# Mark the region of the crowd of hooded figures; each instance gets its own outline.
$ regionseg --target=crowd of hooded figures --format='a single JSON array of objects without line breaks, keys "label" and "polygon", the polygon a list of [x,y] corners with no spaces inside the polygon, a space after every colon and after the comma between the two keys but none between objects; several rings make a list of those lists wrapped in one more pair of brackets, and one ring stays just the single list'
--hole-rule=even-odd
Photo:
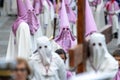
[{"label": "crowd of hooded figures", "polygon": [[15,80],[99,80],[97,79],[106,80],[118,80],[120,79],[120,75],[118,62],[114,58],[109,52],[107,48],[105,36],[99,32],[107,26],[112,26],[112,34],[113,38],[117,38],[117,46],[120,47],[120,37],[119,18],[120,8],[118,2],[115,0],[86,0],[85,3],[85,40],[89,43],[88,45],[89,49],[88,52],[89,56],[87,57],[86,64],[86,73],[81,75],[75,76],[74,76],[72,72],[69,71],[69,65],[67,69],[66,70],[66,66],[69,53],[68,52],[70,48],[72,48],[77,45],[77,37],[76,39],[77,34],[76,30],[77,16],[77,4],[78,0],[4,0],[4,6],[3,11],[8,15],[17,15],[17,17],[12,26],[9,38],[8,46],[6,56],[6,60],[15,59],[16,59],[18,63],[15,70],[14,71],[15,77],[16,75]]}]

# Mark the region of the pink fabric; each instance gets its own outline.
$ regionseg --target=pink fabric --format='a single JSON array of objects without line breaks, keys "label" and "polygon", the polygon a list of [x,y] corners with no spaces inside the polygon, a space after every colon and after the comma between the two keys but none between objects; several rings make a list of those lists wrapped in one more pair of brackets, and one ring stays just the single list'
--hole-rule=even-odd
[{"label": "pink fabric", "polygon": [[41,13],[42,11],[42,4],[40,0],[34,0],[33,5],[34,8],[37,15]]},{"label": "pink fabric", "polygon": [[16,36],[16,32],[18,27],[21,22],[27,22],[27,11],[23,2],[21,1],[23,0],[17,0],[17,6],[18,10],[17,8],[18,12],[18,14],[17,12],[18,16],[15,22],[13,23],[12,30],[15,36]]},{"label": "pink fabric", "polygon": [[94,0],[93,2],[89,2],[90,4],[90,6],[96,6],[100,4],[101,2],[101,0]]},{"label": "pink fabric", "polygon": [[31,5],[29,0],[25,0],[25,3],[22,2],[22,0],[17,0],[18,16],[15,22],[13,23],[12,30],[15,36],[16,36],[16,32],[20,23],[24,21],[25,22],[29,25],[30,31],[30,32],[32,35],[38,30],[39,26],[39,22],[37,18],[34,10],[32,6],[33,5]]},{"label": "pink fabric", "polygon": [[86,0],[86,4],[85,17],[85,21],[86,27],[85,32],[85,36],[87,36],[94,32],[97,32],[97,27],[94,19],[93,16],[91,9],[88,3],[88,0]]},{"label": "pink fabric", "polygon": [[55,41],[67,52],[69,48],[73,47],[74,44],[75,46],[75,38],[72,34],[70,30],[70,26],[67,14],[66,12],[64,0],[62,1],[62,5],[61,10],[59,14],[60,18],[60,31],[59,35],[55,38]]},{"label": "pink fabric", "polygon": [[120,68],[116,75],[114,79],[115,80],[120,80]]},{"label": "pink fabric", "polygon": [[68,80],[72,77],[72,73],[69,71],[67,71],[67,80]]},{"label": "pink fabric", "polygon": [[[34,0],[33,5],[34,8],[37,15],[41,13],[43,8],[43,1],[45,0]],[[50,1],[48,0],[46,0],[49,6],[50,6]]]},{"label": "pink fabric", "polygon": [[69,4],[69,0],[65,0],[65,5],[68,17],[68,18],[70,22],[75,24],[77,19],[77,16],[70,6]]},{"label": "pink fabric", "polygon": [[30,4],[30,0],[25,0],[25,4],[27,9],[27,14],[28,18],[27,16],[27,22],[29,26],[31,35],[35,35],[34,34],[39,28],[39,22],[36,15],[33,7],[31,3]]},{"label": "pink fabric", "polygon": [[[109,12],[116,11],[120,9],[118,3],[115,1],[108,1],[105,5],[107,12]],[[115,14],[109,14],[109,17],[108,24],[111,24],[112,26],[112,16]],[[112,6],[114,3],[114,10],[112,10]]]},{"label": "pink fabric", "polygon": [[[77,19],[77,16],[72,9],[67,2],[66,3],[66,9],[69,21],[75,24]],[[66,0],[64,1],[68,1]]]}]

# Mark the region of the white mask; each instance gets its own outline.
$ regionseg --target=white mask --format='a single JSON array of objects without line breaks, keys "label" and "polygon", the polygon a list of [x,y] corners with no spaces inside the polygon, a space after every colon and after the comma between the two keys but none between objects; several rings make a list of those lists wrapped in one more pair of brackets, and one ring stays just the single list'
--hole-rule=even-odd
[{"label": "white mask", "polygon": [[107,53],[108,55],[107,47],[106,46],[105,39],[104,35],[103,35],[99,33],[93,33],[90,37],[90,41],[89,45],[90,51],[90,58],[91,62],[95,68],[99,68],[102,63],[103,62],[106,55]]},{"label": "white mask", "polygon": [[49,39],[46,37],[41,37],[37,39],[37,46],[38,50],[37,50],[40,55],[41,61],[42,61],[44,65],[46,65],[50,64],[50,62],[52,55],[51,45]]}]

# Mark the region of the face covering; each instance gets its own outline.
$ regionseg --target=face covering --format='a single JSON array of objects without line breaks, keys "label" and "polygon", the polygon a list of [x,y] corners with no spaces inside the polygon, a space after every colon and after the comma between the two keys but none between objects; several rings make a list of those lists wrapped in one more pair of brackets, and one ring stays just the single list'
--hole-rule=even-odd
[{"label": "face covering", "polygon": [[44,65],[49,65],[52,57],[52,51],[50,42],[48,38],[46,37],[41,37],[37,39],[37,46],[38,50],[37,50],[40,56],[41,60],[42,61]]}]

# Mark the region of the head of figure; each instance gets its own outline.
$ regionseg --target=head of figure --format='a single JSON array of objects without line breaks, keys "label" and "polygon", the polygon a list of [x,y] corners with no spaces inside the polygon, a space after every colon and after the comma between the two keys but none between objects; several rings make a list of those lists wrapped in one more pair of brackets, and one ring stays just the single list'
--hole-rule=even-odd
[{"label": "head of figure", "polygon": [[67,56],[66,57],[66,52],[62,49],[57,49],[55,52],[61,57],[64,62],[66,62]]},{"label": "head of figure", "polygon": [[42,61],[44,65],[49,65],[50,63],[50,61],[52,57],[52,53],[51,44],[48,38],[44,36],[37,39],[37,49],[39,50],[37,50],[40,56],[41,60]]},{"label": "head of figure", "polygon": [[32,73],[31,72],[30,68],[26,60],[22,59],[23,58],[18,58],[17,61],[16,69],[13,71],[14,77],[15,75],[15,80],[28,80],[28,76]]},{"label": "head of figure", "polygon": [[90,59],[94,65],[99,66],[97,65],[101,64],[105,57],[105,56],[107,52],[108,54],[105,40],[105,36],[99,33],[93,33],[90,37],[89,45],[90,53]]}]

